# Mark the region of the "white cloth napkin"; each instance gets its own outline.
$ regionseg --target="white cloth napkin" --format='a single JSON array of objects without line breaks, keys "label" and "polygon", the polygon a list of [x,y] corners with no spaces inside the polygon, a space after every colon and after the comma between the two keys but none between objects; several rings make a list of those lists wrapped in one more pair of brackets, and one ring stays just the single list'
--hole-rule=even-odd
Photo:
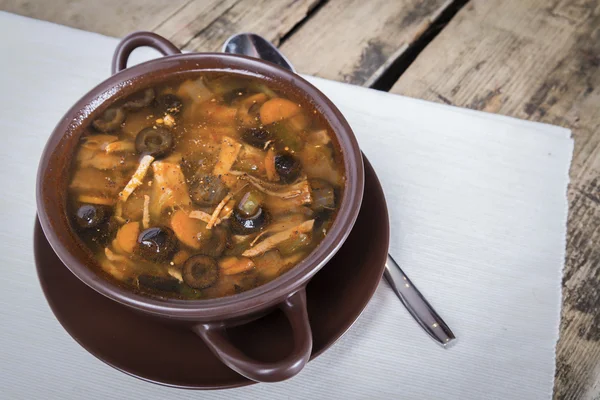
[{"label": "white cloth napkin", "polygon": [[[86,352],[59,325],[45,301],[36,276],[32,252],[32,233],[35,211],[34,183],[38,160],[47,137],[59,119],[78,98],[108,76],[115,39],[0,12],[0,119],[1,123],[0,170],[1,191],[0,258],[3,273],[0,279],[0,397],[11,399],[110,399],[283,399],[309,398],[362,399],[382,398],[407,399],[530,399],[551,398],[561,299],[561,274],[565,252],[568,171],[573,145],[567,129],[431,103],[310,77],[342,110],[379,175],[385,191],[391,217],[391,252],[459,337],[457,344],[447,350],[437,346],[415,323],[387,285],[382,283],[363,315],[339,342],[309,365],[298,376],[286,382],[204,393],[166,388],[141,381],[114,370]],[[137,60],[156,56],[151,51],[137,53]]]}]

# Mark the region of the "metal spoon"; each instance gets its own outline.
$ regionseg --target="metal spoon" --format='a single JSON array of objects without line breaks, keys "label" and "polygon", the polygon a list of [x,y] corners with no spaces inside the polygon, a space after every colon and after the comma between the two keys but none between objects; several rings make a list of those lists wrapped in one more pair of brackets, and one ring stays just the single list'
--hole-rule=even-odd
[{"label": "metal spoon", "polygon": [[294,68],[284,55],[274,46],[268,41],[259,35],[251,33],[243,33],[234,35],[227,39],[223,46],[222,51],[226,53],[238,54],[265,60],[278,65],[283,68],[291,71],[296,72]]},{"label": "metal spoon", "polygon": [[[424,330],[437,342],[443,346],[447,346],[455,337],[451,330],[426,300],[391,256],[388,253],[384,275],[392,288],[409,312]],[[257,34],[247,33],[233,35],[227,39],[222,48],[222,52],[244,55],[269,61],[291,71],[296,72],[290,63],[277,48],[268,41]]]}]

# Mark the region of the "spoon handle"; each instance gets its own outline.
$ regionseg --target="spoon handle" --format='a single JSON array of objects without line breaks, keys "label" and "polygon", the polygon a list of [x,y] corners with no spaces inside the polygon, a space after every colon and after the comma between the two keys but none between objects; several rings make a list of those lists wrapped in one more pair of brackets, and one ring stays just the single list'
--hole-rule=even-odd
[{"label": "spoon handle", "polygon": [[412,316],[427,333],[437,342],[445,347],[455,338],[454,334],[442,319],[431,306],[392,257],[388,253],[384,275],[391,287]]},{"label": "spoon handle", "polygon": [[[385,276],[397,295],[413,317],[434,340],[445,346],[455,339],[453,333],[416,288],[389,254],[388,255],[386,265]],[[245,55],[269,61],[289,70],[295,72],[294,68],[281,52],[267,40],[258,35],[250,33],[244,33],[231,36],[225,42],[221,51],[228,53]]]}]

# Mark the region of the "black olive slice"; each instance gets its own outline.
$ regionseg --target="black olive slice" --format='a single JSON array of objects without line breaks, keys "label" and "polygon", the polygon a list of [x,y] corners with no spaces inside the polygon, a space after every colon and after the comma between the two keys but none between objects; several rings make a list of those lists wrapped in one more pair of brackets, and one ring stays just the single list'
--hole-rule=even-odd
[{"label": "black olive slice", "polygon": [[170,228],[164,227],[153,227],[145,230],[140,233],[137,240],[138,244],[138,253],[144,258],[150,261],[157,262],[165,261],[171,257],[177,248],[177,241],[174,233]]},{"label": "black olive slice", "polygon": [[300,162],[292,155],[288,153],[284,153],[275,155],[275,169],[280,178],[282,182],[287,183],[292,183],[300,176],[302,168]]},{"label": "black olive slice", "polygon": [[267,142],[273,139],[273,135],[267,130],[263,128],[251,128],[244,131],[241,135],[241,139],[252,146],[262,149],[264,149]]},{"label": "black olive slice", "polygon": [[169,153],[173,145],[173,140],[171,132],[165,128],[161,127],[148,127],[143,129],[137,134],[135,144],[137,151],[142,154],[147,154],[156,157],[161,157]]},{"label": "black olive slice", "polygon": [[255,214],[251,216],[244,215],[243,211],[236,207],[233,213],[231,223],[231,228],[234,233],[241,235],[245,235],[257,232],[267,225],[270,220],[268,212],[261,207],[260,206]]},{"label": "black olive slice", "polygon": [[217,263],[214,258],[204,255],[196,255],[191,257],[184,263],[182,276],[186,284],[193,288],[200,289],[204,289],[213,286],[217,281],[219,277],[219,269]]},{"label": "black olive slice", "polygon": [[126,116],[125,111],[120,107],[111,107],[106,110],[98,119],[94,120],[92,124],[98,131],[105,132],[110,132],[118,129],[125,120]]},{"label": "black olive slice", "polygon": [[106,211],[105,207],[100,206],[91,204],[83,204],[76,210],[75,220],[78,226],[85,229],[93,228],[99,226],[106,218],[108,213]]},{"label": "black olive slice", "polygon": [[155,97],[155,93],[153,88],[148,88],[144,90],[134,94],[126,99],[128,100],[123,104],[123,108],[130,111],[133,111],[141,109],[151,104]]}]

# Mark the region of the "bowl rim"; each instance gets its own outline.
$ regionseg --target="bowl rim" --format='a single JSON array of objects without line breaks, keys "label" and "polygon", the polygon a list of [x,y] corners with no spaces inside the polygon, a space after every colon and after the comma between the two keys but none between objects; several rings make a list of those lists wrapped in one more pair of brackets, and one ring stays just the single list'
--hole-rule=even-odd
[{"label": "bowl rim", "polygon": [[[59,122],[48,139],[39,164],[36,185],[36,198],[38,213],[43,231],[54,251],[71,272],[91,288],[111,299],[142,312],[175,319],[205,321],[232,319],[258,312],[275,305],[302,288],[333,256],[345,241],[356,221],[361,204],[364,187],[364,166],[358,143],[348,123],[337,107],[319,90],[300,76],[269,62],[244,56],[222,53],[184,53],[154,59],[122,70],[99,84],[78,100]],[[246,75],[274,83],[299,96],[316,108],[328,123],[340,146],[345,169],[346,185],[338,213],[326,237],[304,260],[279,277],[265,284],[241,293],[214,299],[190,300],[145,296],[119,286],[102,276],[80,259],[82,250],[77,258],[72,251],[75,246],[81,247],[71,230],[64,208],[61,215],[50,215],[60,213],[60,201],[47,193],[57,178],[51,179],[51,174],[61,174],[54,165],[60,160],[64,163],[71,163],[73,152],[65,151],[65,145],[78,139],[89,122],[112,104],[114,100],[127,96],[144,87],[182,75],[211,71]]]}]

